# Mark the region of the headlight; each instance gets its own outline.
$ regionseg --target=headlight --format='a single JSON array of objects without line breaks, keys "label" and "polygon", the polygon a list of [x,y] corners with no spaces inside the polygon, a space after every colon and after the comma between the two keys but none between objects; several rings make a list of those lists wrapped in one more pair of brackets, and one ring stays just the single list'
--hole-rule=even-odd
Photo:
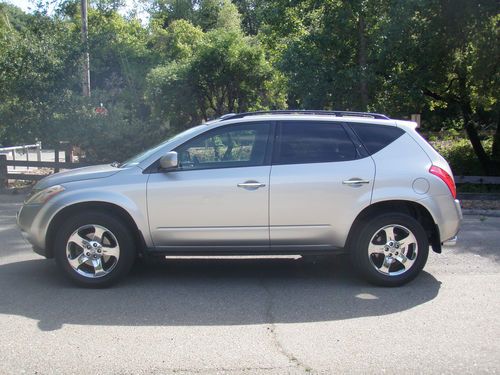
[{"label": "headlight", "polygon": [[65,188],[60,185],[55,185],[42,190],[38,192],[37,192],[30,197],[29,197],[25,203],[26,204],[42,204],[48,201],[49,199],[65,190]]}]

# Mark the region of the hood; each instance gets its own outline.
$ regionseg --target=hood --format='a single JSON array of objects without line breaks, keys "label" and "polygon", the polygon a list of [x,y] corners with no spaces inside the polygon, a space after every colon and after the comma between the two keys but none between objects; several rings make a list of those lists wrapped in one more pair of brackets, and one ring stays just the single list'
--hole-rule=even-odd
[{"label": "hood", "polygon": [[58,185],[70,182],[93,179],[96,179],[108,177],[120,171],[120,169],[107,164],[79,168],[62,172],[47,176],[38,182],[35,187],[37,189],[43,189],[51,186]]}]

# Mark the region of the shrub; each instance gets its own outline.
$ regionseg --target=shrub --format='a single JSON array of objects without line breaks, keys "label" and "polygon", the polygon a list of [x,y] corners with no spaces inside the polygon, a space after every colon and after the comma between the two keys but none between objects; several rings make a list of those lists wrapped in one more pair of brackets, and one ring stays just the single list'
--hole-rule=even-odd
[{"label": "shrub", "polygon": [[[433,146],[449,163],[454,175],[483,175],[484,173],[480,163],[475,154],[469,140],[461,138],[463,139],[431,140],[429,141]],[[487,153],[491,153],[492,143],[492,138],[488,138],[483,141],[483,145]]]}]

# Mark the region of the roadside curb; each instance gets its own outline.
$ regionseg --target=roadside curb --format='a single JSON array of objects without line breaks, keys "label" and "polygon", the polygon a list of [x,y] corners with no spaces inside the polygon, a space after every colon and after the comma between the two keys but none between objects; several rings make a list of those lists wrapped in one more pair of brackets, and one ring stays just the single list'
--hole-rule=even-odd
[{"label": "roadside curb", "polygon": [[462,209],[463,216],[464,215],[475,215],[493,217],[500,217],[500,210],[496,210],[478,209]]}]

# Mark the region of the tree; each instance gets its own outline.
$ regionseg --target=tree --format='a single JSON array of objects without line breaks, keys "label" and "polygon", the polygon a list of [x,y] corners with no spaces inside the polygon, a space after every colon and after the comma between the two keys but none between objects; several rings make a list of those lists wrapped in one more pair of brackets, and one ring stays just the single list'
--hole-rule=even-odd
[{"label": "tree", "polygon": [[315,1],[290,2],[281,0],[274,0],[263,3],[259,14],[263,14],[262,39],[269,49],[276,51],[273,60],[288,79],[288,104],[292,107],[361,110],[374,109],[377,104],[374,99],[380,85],[375,67],[382,37],[378,32],[388,6],[386,0],[359,1],[350,1],[330,0],[319,3]]},{"label": "tree", "polygon": [[32,15],[22,15],[13,8],[5,7],[2,11],[2,18],[7,22],[0,29],[0,127],[2,131],[3,143],[13,143],[28,139],[32,141],[36,138],[43,139],[52,131],[54,124],[51,120],[58,114],[64,105],[66,89],[78,87],[75,73],[78,62],[79,52],[73,33],[68,25],[58,20],[50,18],[40,13],[36,13]]},{"label": "tree", "polygon": [[[486,174],[500,173],[499,105],[498,96],[500,85],[500,73],[497,65],[500,60],[500,47],[498,43],[500,18],[496,1],[486,0],[471,1],[465,0],[452,1],[448,0],[421,0],[392,7],[389,16],[390,21],[384,31],[387,37],[384,49],[383,61],[389,62],[384,68],[388,77],[385,86],[388,90],[394,92],[389,86],[399,87],[398,92],[407,91],[402,99],[416,111],[444,111],[447,117],[457,118],[464,129],[479,160]],[[477,130],[486,127],[496,129],[493,151],[491,155],[486,154]]]},{"label": "tree", "polygon": [[[205,13],[209,10],[217,16],[212,25],[204,25],[209,31],[205,32],[185,20],[174,21],[164,31],[159,30],[154,38],[159,53],[166,61],[152,70],[147,77],[148,87],[146,95],[156,117],[175,126],[195,123],[230,112],[269,108],[282,108],[285,102],[279,73],[267,61],[263,48],[255,38],[243,36],[240,27],[240,17],[235,6],[227,2],[211,2],[208,8],[208,1],[201,5],[206,6]],[[219,8],[213,8],[218,4]]]},{"label": "tree", "polygon": [[[292,2],[284,0],[271,0],[260,4],[257,13],[262,16],[260,37],[271,51],[272,62],[284,73],[288,83],[288,106],[302,108],[332,108],[382,111],[398,117],[405,117],[412,113],[423,113],[426,126],[446,127],[451,125],[463,128],[486,174],[500,173],[499,80],[498,62],[500,58],[498,3],[493,0],[414,0],[402,2],[387,0],[355,0],[347,2],[338,0]],[[489,156],[482,145],[479,130],[486,128],[496,129],[493,150]]]}]

